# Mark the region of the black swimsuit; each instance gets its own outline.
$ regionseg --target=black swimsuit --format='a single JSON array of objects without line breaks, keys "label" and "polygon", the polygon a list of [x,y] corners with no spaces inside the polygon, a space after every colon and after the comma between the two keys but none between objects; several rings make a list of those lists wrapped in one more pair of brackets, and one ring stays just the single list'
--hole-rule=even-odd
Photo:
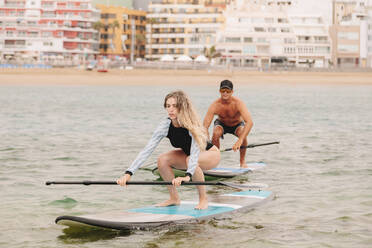
[{"label": "black swimsuit", "polygon": [[[169,130],[167,136],[166,136],[170,141],[173,147],[177,148],[181,148],[188,157],[190,155],[191,141],[192,140],[188,130],[186,128],[180,127],[176,128],[172,123],[170,123]],[[213,145],[212,143],[208,141],[207,143],[206,150],[209,150]]]},{"label": "black swimsuit", "polygon": [[[185,154],[189,157],[187,172],[191,177],[193,175],[198,165],[198,160],[200,152],[198,145],[189,131],[185,128],[177,128],[172,125],[171,120],[167,118],[159,124],[145,148],[140,152],[125,173],[133,174],[146,160],[148,158],[164,137],[168,137],[173,147],[181,148]],[[206,150],[209,150],[214,144],[207,142]]]}]

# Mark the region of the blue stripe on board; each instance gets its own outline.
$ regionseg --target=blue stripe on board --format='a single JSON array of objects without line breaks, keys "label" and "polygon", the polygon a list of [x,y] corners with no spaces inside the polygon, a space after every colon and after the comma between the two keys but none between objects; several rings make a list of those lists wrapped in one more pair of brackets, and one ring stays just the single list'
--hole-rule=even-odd
[{"label": "blue stripe on board", "polygon": [[242,196],[246,196],[259,197],[266,198],[271,195],[272,192],[270,191],[254,190],[250,190],[246,191],[242,191],[229,194],[226,195]]},{"label": "blue stripe on board", "polygon": [[127,210],[130,212],[148,213],[155,214],[180,215],[189,216],[191,216],[197,218],[201,217],[206,216],[228,212],[234,210],[234,208],[222,206],[209,206],[208,209],[202,210],[195,210],[195,204],[182,204],[178,206],[158,207],[146,207]]}]

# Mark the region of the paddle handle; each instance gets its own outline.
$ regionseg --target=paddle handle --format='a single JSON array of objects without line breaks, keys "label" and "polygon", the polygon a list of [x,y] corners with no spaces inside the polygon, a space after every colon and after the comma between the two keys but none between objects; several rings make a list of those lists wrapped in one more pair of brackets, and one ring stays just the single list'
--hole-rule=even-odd
[{"label": "paddle handle", "polygon": [[[240,149],[251,148],[257,147],[259,146],[263,146],[275,144],[279,144],[281,142],[277,141],[274,141],[276,142],[272,142],[257,144],[253,144],[245,146],[241,146]],[[228,149],[221,150],[221,152],[230,151],[234,149],[232,148],[226,148]]]},{"label": "paddle handle", "polygon": [[[59,184],[63,184],[74,185],[78,184],[79,185],[87,185],[85,186],[92,185],[117,185],[116,181],[92,181],[86,180],[84,181],[48,181],[47,180],[46,185]],[[128,185],[172,185],[172,182],[168,181],[130,181],[125,183]],[[186,182],[182,181],[181,185],[221,185],[221,183],[219,182]]]}]

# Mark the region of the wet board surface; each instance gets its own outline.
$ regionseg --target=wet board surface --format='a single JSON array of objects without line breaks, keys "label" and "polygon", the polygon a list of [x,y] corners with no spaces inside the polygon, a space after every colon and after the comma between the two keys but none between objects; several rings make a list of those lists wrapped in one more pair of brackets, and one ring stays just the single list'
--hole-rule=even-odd
[{"label": "wet board surface", "polygon": [[236,167],[229,168],[222,167],[218,167],[210,170],[204,171],[204,174],[208,176],[221,177],[225,178],[229,178],[245,174],[252,171],[262,169],[266,167],[266,164],[263,162],[255,162],[253,163],[247,163],[248,167],[249,168],[240,168],[238,164]]},{"label": "wet board surface", "polygon": [[194,208],[197,204],[197,202],[182,201],[179,206],[160,207],[150,206],[119,211],[120,210],[97,214],[90,214],[79,216],[60,216],[54,221],[58,224],[69,226],[75,226],[84,225],[121,230],[136,229],[148,229],[156,227],[187,224],[190,223],[196,223],[200,221],[220,217],[225,217],[230,216],[234,213],[240,211],[245,211],[259,206],[259,205],[272,198],[272,191],[254,190],[243,191],[220,195],[213,196],[209,196],[210,200],[208,209],[202,210],[195,210]]},{"label": "wet board surface", "polygon": [[[205,176],[213,177],[212,180],[214,180],[214,178],[230,178],[246,174],[253,171],[262,169],[266,167],[266,164],[263,162],[250,162],[252,163],[247,163],[248,167],[249,168],[240,168],[239,164],[233,167],[217,167],[213,169],[203,171]],[[184,176],[185,171],[176,169],[173,169],[174,172],[176,176]],[[152,170],[154,174],[159,176],[159,174],[157,168],[155,168]],[[208,178],[205,179],[208,180]]]}]

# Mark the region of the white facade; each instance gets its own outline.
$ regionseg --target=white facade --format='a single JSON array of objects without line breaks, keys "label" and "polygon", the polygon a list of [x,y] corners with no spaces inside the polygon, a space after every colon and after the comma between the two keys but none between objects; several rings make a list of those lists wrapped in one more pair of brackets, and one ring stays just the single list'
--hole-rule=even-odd
[{"label": "white facade", "polygon": [[176,57],[187,55],[193,57],[203,54],[204,49],[210,47],[216,43],[216,30],[218,30],[222,22],[222,9],[219,7],[211,7],[203,4],[183,3],[177,3],[177,1],[164,1],[161,3],[154,3],[149,5],[149,13],[146,18],[149,20],[154,20],[154,23],[147,23],[147,36],[146,49],[147,58],[154,59],[158,59],[167,54]]},{"label": "white facade", "polygon": [[[368,39],[372,39],[371,34],[371,17],[368,12],[364,1],[359,1],[355,7],[353,13],[350,14],[344,17],[340,23],[341,26],[350,26],[359,27],[359,37],[349,37],[349,39],[359,40],[359,66],[364,67],[369,66],[371,62],[369,58],[372,53],[370,46],[372,41]],[[348,49],[353,49],[352,47]]]},{"label": "white facade", "polygon": [[98,31],[93,29],[93,23],[99,20],[99,14],[97,10],[91,7],[90,0],[0,0],[0,54],[2,58],[11,55],[28,55],[39,59],[44,56],[62,56],[65,58],[71,58],[75,56],[81,57],[86,55],[98,53]]},{"label": "white facade", "polygon": [[372,0],[369,0],[367,3],[366,7],[367,11],[366,30],[367,28],[367,66],[370,68],[372,68]]},{"label": "white facade", "polygon": [[[330,45],[330,40],[327,26],[320,16],[312,15],[289,15],[287,10],[293,6],[286,1],[260,1],[256,4],[249,1],[240,0],[226,8],[224,15],[226,20],[225,24],[218,32],[218,38],[216,48],[222,55],[221,62],[242,66],[255,66],[265,68],[280,64],[291,65],[311,64],[315,66],[326,67],[331,56]],[[285,2],[288,4],[284,4],[277,5],[278,2]]]}]

